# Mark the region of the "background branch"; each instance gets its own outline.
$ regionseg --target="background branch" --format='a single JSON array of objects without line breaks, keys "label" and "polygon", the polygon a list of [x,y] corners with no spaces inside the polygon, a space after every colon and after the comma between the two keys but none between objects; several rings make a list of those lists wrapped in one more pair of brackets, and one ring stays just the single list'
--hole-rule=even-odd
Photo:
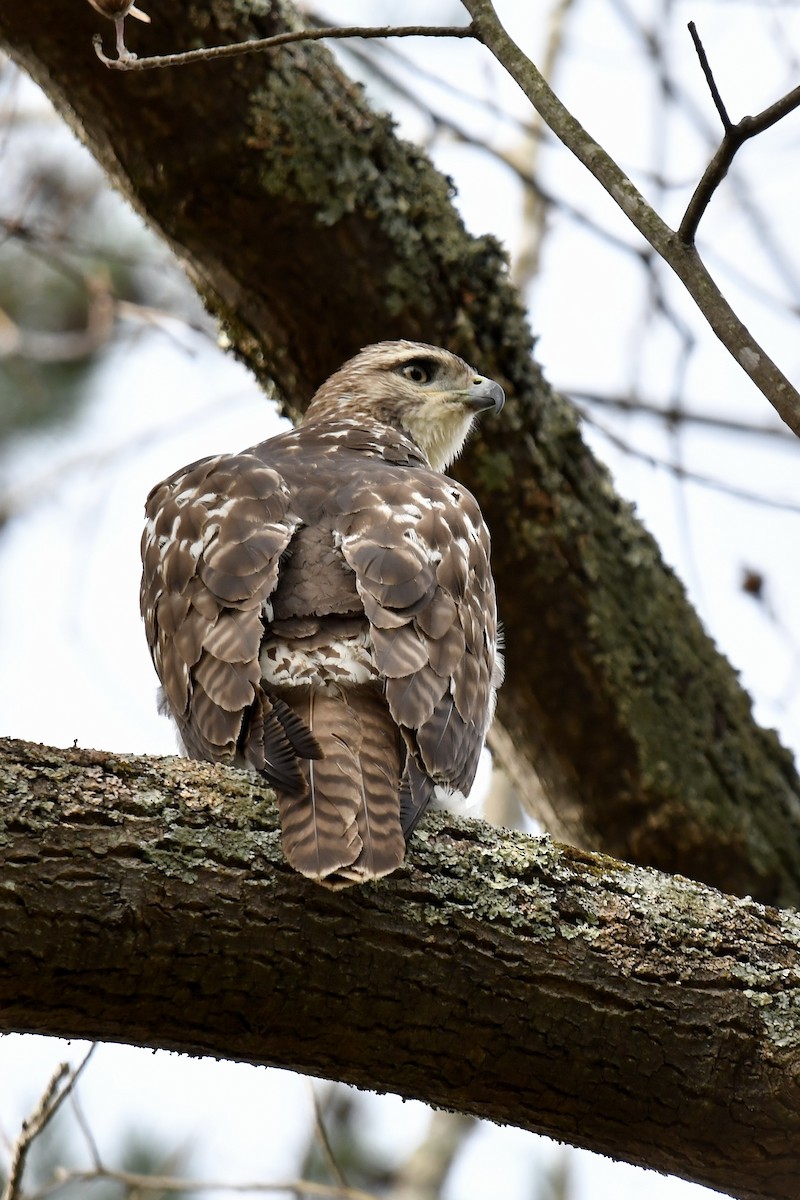
[{"label": "background branch", "polygon": [[29,1118],[23,1122],[22,1129],[13,1147],[9,1171],[1,1200],[16,1200],[21,1194],[22,1179],[27,1156],[34,1141],[50,1123],[67,1097],[71,1094],[79,1077],[88,1063],[94,1051],[94,1044],[86,1054],[77,1068],[71,1069],[67,1063],[61,1064],[54,1074]]}]

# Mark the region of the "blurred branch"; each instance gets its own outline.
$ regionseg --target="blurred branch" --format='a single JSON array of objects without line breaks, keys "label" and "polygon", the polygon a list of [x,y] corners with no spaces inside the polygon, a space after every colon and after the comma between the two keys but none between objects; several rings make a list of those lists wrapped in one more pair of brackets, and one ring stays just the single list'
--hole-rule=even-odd
[{"label": "blurred branch", "polygon": [[579,409],[583,418],[616,448],[626,455],[633,457],[651,466],[667,471],[679,480],[703,486],[746,502],[789,512],[800,512],[800,501],[782,500],[749,490],[713,477],[689,470],[679,463],[665,459],[634,446],[615,432],[599,422],[583,409]]},{"label": "blurred branch", "polygon": [[[722,294],[705,267],[694,246],[669,227],[650,206],[614,160],[586,131],[560,101],[532,62],[509,36],[496,14],[490,0],[462,0],[471,16],[475,34],[512,76],[556,135],[601,184],[635,227],[679,277],[717,336],[791,429],[800,436],[800,394],[756,341]],[[755,119],[763,123],[766,113]]]},{"label": "blurred branch", "polygon": [[793,443],[793,436],[785,425],[769,425],[737,420],[673,405],[661,406],[636,395],[618,396],[565,387],[562,393],[577,403],[586,403],[635,416],[642,415],[657,419],[668,425],[695,425],[723,432],[775,439],[789,443]]},{"label": "blurred branch", "polygon": [[440,1200],[450,1171],[467,1138],[476,1126],[475,1118],[460,1113],[432,1111],[426,1136],[396,1171],[383,1200]]},{"label": "blurred branch", "polygon": [[292,1180],[273,1182],[251,1181],[236,1183],[228,1181],[198,1180],[155,1175],[145,1175],[102,1167],[87,1171],[64,1169],[59,1170],[54,1183],[36,1192],[29,1200],[44,1200],[70,1185],[107,1181],[123,1185],[129,1192],[199,1193],[210,1191],[224,1193],[287,1194],[301,1200],[307,1197],[318,1197],[324,1200],[379,1200],[374,1194],[355,1188],[304,1180]]},{"label": "blurred branch", "polygon": [[7,313],[0,309],[0,360],[16,355],[37,362],[70,362],[90,357],[111,340],[117,304],[105,272],[100,272],[83,278],[87,300],[86,326],[82,330],[47,332],[21,328]]},{"label": "blurred branch", "polygon": [[334,1179],[337,1187],[341,1189],[347,1189],[348,1185],[343,1173],[336,1159],[325,1125],[318,1096],[313,1083],[309,1082],[314,1118],[314,1131],[316,1139],[328,1168]]},{"label": "blurred branch", "polygon": [[13,1147],[11,1161],[2,1200],[19,1200],[23,1174],[27,1156],[33,1143],[51,1121],[67,1097],[71,1094],[79,1077],[89,1061],[96,1047],[92,1045],[77,1068],[72,1070],[67,1063],[62,1063],[55,1072],[32,1114],[23,1122],[21,1131]]},{"label": "blurred branch", "polygon": [[[535,112],[530,129],[507,156],[507,160],[517,164],[525,170],[529,178],[524,194],[522,242],[514,261],[513,275],[516,285],[523,288],[538,275],[546,224],[548,205],[537,187],[532,186],[532,181],[538,177],[545,124],[539,113]],[[547,18],[547,35],[542,64],[542,74],[545,79],[552,80],[564,45],[565,20],[574,0],[553,0]]]},{"label": "blurred branch", "polygon": [[[800,1030],[800,923],[796,915],[723,895],[697,883],[441,814],[430,815],[412,839],[404,868],[381,883],[334,894],[298,876],[282,860],[276,810],[269,792],[246,773],[183,760],[155,759],[0,742],[2,874],[0,921],[3,951],[15,972],[0,974],[0,1013],[3,1029],[106,1039],[279,1066],[382,1090],[555,1136],[624,1160],[671,1172],[748,1200],[796,1200],[796,1143],[800,1133],[796,1069]],[[320,1196],[365,1195],[328,1184],[301,1187]],[[135,1185],[186,1190],[198,1185],[145,1177]]]}]

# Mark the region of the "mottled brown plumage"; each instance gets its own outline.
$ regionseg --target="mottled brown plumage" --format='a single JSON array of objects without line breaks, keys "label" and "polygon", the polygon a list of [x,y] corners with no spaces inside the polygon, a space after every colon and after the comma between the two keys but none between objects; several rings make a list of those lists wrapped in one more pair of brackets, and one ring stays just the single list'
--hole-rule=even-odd
[{"label": "mottled brown plumage", "polygon": [[297,871],[335,888],[385,875],[401,864],[406,840],[434,792],[467,794],[472,784],[501,675],[494,588],[489,565],[489,537],[476,502],[466,489],[440,473],[460,449],[478,410],[502,407],[503,391],[448,351],[416,343],[390,342],[366,348],[320,387],[301,426],[243,452],[204,459],[174,474],[151,492],[146,506],[141,603],[150,650],[162,684],[163,702],[190,757],[242,764],[261,773],[277,791],[285,855]]}]

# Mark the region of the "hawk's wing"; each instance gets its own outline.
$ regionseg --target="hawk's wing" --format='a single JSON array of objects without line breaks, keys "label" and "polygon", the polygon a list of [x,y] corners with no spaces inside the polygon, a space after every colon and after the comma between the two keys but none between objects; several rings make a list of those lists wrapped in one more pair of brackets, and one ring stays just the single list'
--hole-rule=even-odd
[{"label": "hawk's wing", "polygon": [[390,714],[405,733],[419,765],[435,784],[466,794],[472,785],[502,672],[497,643],[497,619],[494,587],[489,564],[489,536],[478,506],[471,494],[452,479],[424,470],[393,472],[373,487],[367,482],[352,487],[340,525],[343,555],[356,574],[357,587],[369,622],[376,666],[384,680]]},{"label": "hawk's wing", "polygon": [[189,755],[211,761],[231,761],[238,752],[277,785],[292,791],[304,787],[296,762],[296,752],[315,756],[313,739],[281,700],[269,701],[260,687],[259,650],[264,630],[262,618],[278,579],[279,561],[300,521],[289,509],[290,492],[281,476],[253,455],[246,453],[206,458],[176,473],[152,491],[146,503],[146,525],[142,540],[143,575],[140,601],[149,646],[169,709]]}]

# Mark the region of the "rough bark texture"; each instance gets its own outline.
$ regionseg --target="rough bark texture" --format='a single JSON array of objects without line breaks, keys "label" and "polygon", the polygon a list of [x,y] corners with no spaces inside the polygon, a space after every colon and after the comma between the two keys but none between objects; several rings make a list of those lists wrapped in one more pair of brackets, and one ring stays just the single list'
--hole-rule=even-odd
[{"label": "rough bark texture", "polygon": [[[754,726],[748,698],[704,631],[650,538],[581,442],[574,414],[542,381],[530,357],[531,340],[495,242],[467,237],[448,199],[449,185],[417,150],[395,139],[388,119],[374,115],[319,45],[168,71],[122,74],[106,71],[91,53],[91,32],[113,28],[80,2],[54,21],[50,0],[0,6],[0,38],[47,92],[129,199],[177,250],[212,310],[222,318],[236,352],[300,409],[318,383],[357,347],[376,339],[403,335],[447,344],[505,383],[511,396],[502,424],[486,427],[457,472],[478,495],[494,533],[494,561],[508,646],[508,678],[500,698],[497,744],[523,792],[551,832],[582,846],[691,875],[727,890],[778,903],[795,903],[800,895],[800,788],[792,763],[773,735]],[[130,22],[131,43],[142,54],[268,35],[296,19],[285,4],[212,0],[200,6],[160,0],[150,28]],[[535,769],[545,788],[529,787]]]},{"label": "rough bark texture", "polygon": [[698,884],[474,823],[434,816],[413,837],[407,868],[380,884],[332,894],[295,875],[281,859],[275,806],[247,775],[203,765],[0,742],[0,880],[0,1028],[128,1042],[272,1064],[343,1079],[546,1133],[622,1159],[672,1172],[750,1200],[797,1200],[800,1133],[800,922],[796,916],[728,897]]}]

